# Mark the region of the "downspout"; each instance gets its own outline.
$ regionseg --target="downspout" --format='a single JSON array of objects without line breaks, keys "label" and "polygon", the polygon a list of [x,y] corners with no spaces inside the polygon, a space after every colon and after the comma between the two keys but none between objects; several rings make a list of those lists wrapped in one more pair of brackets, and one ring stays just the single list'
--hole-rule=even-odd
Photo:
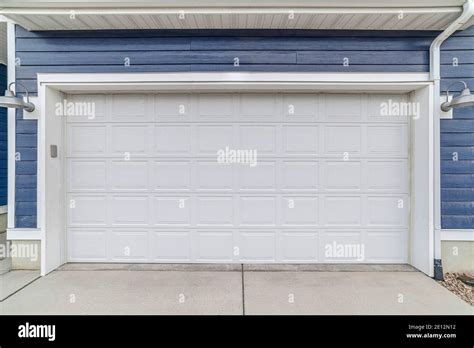
[{"label": "downspout", "polygon": [[[441,101],[440,96],[441,92],[440,87],[440,48],[443,42],[455,32],[463,27],[466,22],[474,15],[474,0],[466,0],[463,6],[463,10],[460,16],[455,20],[440,34],[434,39],[430,47],[430,78],[434,83],[433,110],[433,114],[435,126],[435,147],[436,145],[435,153],[439,158],[440,144],[439,138],[440,136],[440,110]],[[434,278],[437,280],[443,280],[443,274],[441,258],[441,243],[440,236],[441,224],[440,209],[436,209],[434,213],[435,218],[434,227],[435,234],[434,239]],[[440,179],[441,175],[440,172],[439,159],[435,166],[435,185],[434,189],[435,195],[435,202],[439,203],[436,207],[440,206]]]}]

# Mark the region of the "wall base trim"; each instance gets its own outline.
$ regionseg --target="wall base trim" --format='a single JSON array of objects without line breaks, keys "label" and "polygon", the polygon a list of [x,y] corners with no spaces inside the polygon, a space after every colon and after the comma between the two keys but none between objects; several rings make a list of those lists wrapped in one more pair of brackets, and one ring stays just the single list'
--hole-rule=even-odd
[{"label": "wall base trim", "polygon": [[474,241],[474,229],[456,230],[442,229],[444,230],[437,230],[436,233],[438,234],[440,242],[441,241]]},{"label": "wall base trim", "polygon": [[43,240],[43,235],[41,230],[36,228],[14,228],[12,229],[7,229],[7,240]]}]

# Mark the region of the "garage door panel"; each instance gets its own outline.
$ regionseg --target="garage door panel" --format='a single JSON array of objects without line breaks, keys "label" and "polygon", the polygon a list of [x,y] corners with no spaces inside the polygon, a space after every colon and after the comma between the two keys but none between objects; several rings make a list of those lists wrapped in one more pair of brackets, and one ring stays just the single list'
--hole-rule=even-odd
[{"label": "garage door panel", "polygon": [[320,250],[324,262],[346,262],[350,261],[355,262],[360,262],[365,260],[365,243],[363,243],[363,232],[359,230],[325,230],[322,234],[322,244]]},{"label": "garage door panel", "polygon": [[276,191],[277,176],[277,161],[269,162],[265,161],[259,161],[257,166],[253,167],[247,166],[240,166],[238,170],[239,172],[239,185],[240,189],[244,191],[257,190]]},{"label": "garage door panel", "polygon": [[242,231],[239,238],[240,252],[240,259],[247,262],[252,261],[257,262],[261,261],[270,262],[275,261],[276,257],[276,249],[277,239],[275,231]]},{"label": "garage door panel", "polygon": [[406,125],[383,125],[379,126],[367,126],[367,152],[369,155],[392,156],[406,156],[408,144],[408,129]]},{"label": "garage door panel", "polygon": [[110,231],[108,243],[110,259],[114,261],[122,261],[126,262],[131,261],[145,261],[149,259],[148,242],[148,231]]},{"label": "garage door panel", "polygon": [[107,206],[108,204],[106,196],[90,195],[84,195],[70,194],[68,198],[69,203],[68,216],[69,226],[107,226]]},{"label": "garage door panel", "polygon": [[272,94],[240,94],[240,109],[239,115],[242,121],[274,121],[280,118],[277,112],[277,102],[276,95]]},{"label": "garage door panel", "polygon": [[328,122],[358,122],[363,121],[362,116],[362,95],[358,94],[334,94],[330,95],[325,95],[325,105],[326,109],[325,116],[325,120]]},{"label": "garage door panel", "polygon": [[284,155],[314,155],[318,154],[319,150],[319,126],[307,125],[288,125],[282,127],[283,139],[283,151],[282,151]]},{"label": "garage door panel", "polygon": [[196,138],[197,144],[196,148],[197,154],[206,155],[211,155],[215,156],[219,150],[225,150],[227,146],[227,148],[234,149],[234,129],[232,125],[206,125],[196,127]]},{"label": "garage door panel", "polygon": [[107,260],[107,235],[106,230],[89,230],[87,231],[71,229],[68,234],[69,252],[69,258],[73,261],[103,261]]},{"label": "garage door panel", "polygon": [[153,167],[151,180],[152,184],[152,190],[159,191],[173,190],[184,191],[189,191],[191,188],[191,173],[192,167],[190,161],[172,161],[161,160],[152,162]]},{"label": "garage door panel", "polygon": [[233,177],[235,171],[231,165],[223,165],[214,161],[198,161],[196,168],[196,186],[197,190],[206,191],[206,190],[219,191],[229,191],[233,189],[233,183],[234,181]]},{"label": "garage door panel", "polygon": [[[83,96],[97,100],[98,119],[66,118],[66,158],[68,215],[68,257],[70,261],[132,262],[406,262],[409,218],[409,125],[406,117],[380,119],[381,104],[392,97],[392,102],[407,100],[403,95],[284,93],[162,93],[145,95],[136,94]],[[257,150],[256,162],[217,158],[219,149],[227,156],[233,150]],[[364,258],[346,254],[356,247],[364,247]],[[348,249],[340,256],[334,249],[341,245]]]},{"label": "garage door panel", "polygon": [[110,222],[114,226],[147,226],[149,223],[148,216],[149,218],[149,197],[146,196],[112,195],[109,200],[110,214],[109,218]]},{"label": "garage door panel", "polygon": [[[396,108],[402,105],[408,101],[407,95],[403,94],[372,94],[368,96],[368,107],[367,118],[369,122],[392,123],[407,123],[407,116],[401,116],[396,113]],[[384,112],[388,110],[388,113]]]},{"label": "garage door panel", "polygon": [[324,126],[324,155],[337,155],[341,157],[346,153],[350,156],[362,154],[362,126],[331,125]]},{"label": "garage door panel", "polygon": [[231,94],[224,94],[220,95],[210,94],[196,94],[197,102],[197,110],[198,120],[206,121],[210,121],[229,122],[233,121],[234,111],[234,96]]},{"label": "garage door panel", "polygon": [[407,239],[407,235],[406,230],[393,231],[391,230],[376,230],[367,232],[367,240],[365,254],[367,262],[404,262],[407,257],[407,250],[402,246],[406,245]]},{"label": "garage door panel", "polygon": [[327,196],[323,198],[323,210],[322,214],[325,218],[325,226],[362,226],[362,199],[358,196]]},{"label": "garage door panel", "polygon": [[309,161],[305,162],[301,161],[298,162],[294,161],[283,161],[281,173],[282,180],[281,189],[288,191],[316,191],[319,187],[319,167],[320,163],[315,161]]},{"label": "garage door panel", "polygon": [[68,124],[67,129],[68,137],[67,154],[70,156],[104,156],[107,151],[107,127],[102,125]]},{"label": "garage door panel", "polygon": [[281,211],[282,209],[282,226],[318,226],[319,210],[319,197],[315,196],[304,197],[286,196],[281,200],[282,204]]},{"label": "garage door panel", "polygon": [[395,192],[408,193],[409,186],[408,165],[407,160],[392,161],[374,160],[369,160],[367,163],[366,177],[368,190],[372,191]]},{"label": "garage door panel", "polygon": [[104,122],[108,120],[107,105],[106,98],[111,97],[104,94],[85,94],[83,95],[68,95],[66,101],[66,111],[68,105],[76,105],[80,106],[79,110],[83,110],[85,112],[75,112],[76,116],[72,117],[68,117],[68,123],[79,123],[83,122],[94,123]]},{"label": "garage door panel", "polygon": [[152,259],[157,262],[182,262],[191,261],[191,243],[190,232],[186,231],[158,232],[156,231],[152,233],[152,240],[151,247]]},{"label": "garage door panel", "polygon": [[149,103],[149,99],[153,96],[143,95],[120,94],[110,96],[111,100],[111,110],[110,117],[111,121],[115,121],[122,122],[126,121],[129,122],[142,122],[150,120],[152,114],[149,109],[154,105]]},{"label": "garage door panel", "polygon": [[240,125],[239,128],[239,148],[244,149],[252,150],[256,150],[258,154],[276,155],[278,153],[277,144],[277,126],[260,125],[256,126],[252,125]]},{"label": "garage door panel", "polygon": [[152,142],[151,139],[150,128],[147,126],[135,126],[115,124],[109,127],[110,136],[109,153],[112,155],[119,155],[125,158],[128,155],[145,155],[149,153],[149,146]]},{"label": "garage door panel", "polygon": [[234,241],[234,235],[232,231],[198,231],[197,234],[198,243],[197,252],[197,259],[204,262],[206,261],[211,262],[229,262],[233,260],[234,256],[234,246],[236,245]]},{"label": "garage door panel", "polygon": [[282,231],[280,239],[282,261],[287,262],[314,262],[318,260],[319,256],[319,233],[311,231],[306,232],[298,231]]},{"label": "garage door panel", "polygon": [[154,109],[154,120],[158,122],[163,121],[167,121],[176,122],[177,120],[186,121],[191,121],[194,117],[196,111],[194,106],[191,100],[191,95],[182,93],[178,94],[172,93],[166,93],[154,96],[155,100]]},{"label": "garage door panel", "polygon": [[327,191],[359,191],[362,187],[362,165],[360,161],[324,161],[325,169],[324,167],[325,177],[325,184],[324,186]]},{"label": "garage door panel", "polygon": [[367,226],[370,227],[381,227],[379,226],[406,228],[408,227],[408,199],[404,196],[391,196],[387,197],[375,196],[367,196],[367,212],[368,210],[367,219],[368,217]]},{"label": "garage door panel", "polygon": [[155,225],[180,225],[187,226],[191,225],[191,207],[193,203],[190,196],[180,196],[168,197],[156,196],[153,200],[152,216],[153,216]]},{"label": "garage door panel", "polygon": [[93,161],[89,160],[74,159],[68,162],[68,170],[70,174],[68,182],[68,190],[75,192],[81,191],[96,192],[105,191],[107,186],[106,174],[107,172],[107,164],[105,160],[97,160]]},{"label": "garage door panel", "polygon": [[227,226],[234,226],[234,201],[232,196],[220,197],[197,197],[196,203],[197,215],[197,225],[200,226],[210,225]]},{"label": "garage door panel", "polygon": [[285,94],[282,99],[283,103],[282,107],[284,116],[283,119],[286,122],[307,122],[309,121],[314,122],[318,120],[319,112],[319,95],[315,94]]},{"label": "garage door panel", "polygon": [[276,210],[277,210],[277,197],[247,197],[243,196],[245,197],[240,197],[239,207],[240,215],[240,226],[276,226],[277,224],[276,219],[278,215]]},{"label": "garage door panel", "polygon": [[149,185],[149,161],[119,161],[113,160],[109,162],[108,173],[110,173],[108,183],[109,181],[109,191],[148,191]]}]

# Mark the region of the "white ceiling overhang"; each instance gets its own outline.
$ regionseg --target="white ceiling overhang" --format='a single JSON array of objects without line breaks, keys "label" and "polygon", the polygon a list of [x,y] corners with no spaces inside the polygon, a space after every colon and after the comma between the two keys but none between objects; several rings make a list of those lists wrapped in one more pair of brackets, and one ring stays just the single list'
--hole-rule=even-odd
[{"label": "white ceiling overhang", "polygon": [[[281,0],[200,1],[184,0],[126,1],[122,0],[78,1],[37,0],[33,1],[3,0],[0,5],[0,14],[29,30],[88,30],[111,29],[325,29],[356,30],[443,30],[462,13],[463,0],[367,0],[353,1],[301,0],[297,1]],[[463,28],[473,24],[472,18]]]}]

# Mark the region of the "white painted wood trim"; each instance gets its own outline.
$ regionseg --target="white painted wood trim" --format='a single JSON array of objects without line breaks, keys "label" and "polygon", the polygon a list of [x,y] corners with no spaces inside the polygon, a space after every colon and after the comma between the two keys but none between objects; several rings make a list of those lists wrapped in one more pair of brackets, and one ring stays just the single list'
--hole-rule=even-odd
[{"label": "white painted wood trim", "polygon": [[441,230],[436,232],[440,234],[440,241],[469,241],[474,242],[474,230],[472,229],[460,230],[453,230],[445,229],[447,230]]},{"label": "white painted wood trim", "polygon": [[132,83],[157,83],[164,82],[170,85],[181,82],[188,83],[212,83],[227,82],[235,84],[239,82],[252,83],[352,83],[356,84],[365,83],[380,84],[389,83],[393,85],[395,83],[411,83],[430,82],[429,73],[314,73],[264,73],[242,72],[202,72],[190,73],[185,72],[181,73],[65,73],[38,73],[38,84],[59,84],[78,85],[96,83],[106,84],[109,83],[119,83],[123,84]]},{"label": "white painted wood trim", "polygon": [[[16,132],[16,124],[15,109],[8,108],[8,113],[8,186],[8,216],[7,221],[8,228],[15,228],[15,191],[16,183],[15,174]],[[10,22],[7,25],[8,56],[8,64],[7,69],[8,79],[8,83],[15,82],[15,24]]]},{"label": "white painted wood trim", "polygon": [[7,240],[38,240],[42,241],[43,239],[43,234],[41,230],[42,229],[26,228],[15,228],[11,229],[7,229]]}]

